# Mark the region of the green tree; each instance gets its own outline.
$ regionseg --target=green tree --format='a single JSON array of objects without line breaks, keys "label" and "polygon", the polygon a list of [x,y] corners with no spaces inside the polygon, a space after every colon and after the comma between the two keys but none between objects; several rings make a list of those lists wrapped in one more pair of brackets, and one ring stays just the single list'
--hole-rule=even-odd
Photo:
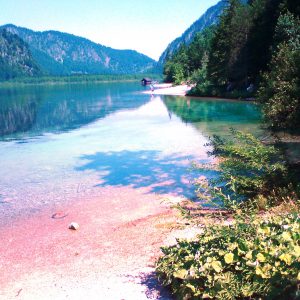
[{"label": "green tree", "polygon": [[164,72],[164,80],[167,82],[173,82],[177,84],[179,84],[186,80],[189,74],[188,59],[187,51],[185,45],[181,45],[177,52],[165,63],[163,74]]},{"label": "green tree", "polygon": [[274,37],[275,43],[273,47],[273,54],[270,66],[270,71],[264,73],[262,82],[259,90],[258,97],[263,104],[263,108],[266,119],[272,129],[299,129],[300,121],[300,19],[288,12],[279,17]]},{"label": "green tree", "polygon": [[237,0],[230,0],[229,5],[220,19],[220,23],[216,30],[215,34],[212,40],[212,51],[210,52],[208,66],[208,75],[213,84],[221,90],[219,91],[225,91],[226,88],[230,88],[229,83],[238,87],[247,80],[247,67],[246,60],[247,52],[246,45],[251,22],[251,17],[248,3],[244,4]]},{"label": "green tree", "polygon": [[260,73],[266,71],[271,58],[271,53],[270,49],[273,42],[274,33],[277,21],[280,14],[280,8],[284,0],[250,0],[251,6],[252,24],[249,33],[248,37],[247,46],[248,51],[247,56],[248,74],[252,82],[255,83],[259,82],[260,78]]}]

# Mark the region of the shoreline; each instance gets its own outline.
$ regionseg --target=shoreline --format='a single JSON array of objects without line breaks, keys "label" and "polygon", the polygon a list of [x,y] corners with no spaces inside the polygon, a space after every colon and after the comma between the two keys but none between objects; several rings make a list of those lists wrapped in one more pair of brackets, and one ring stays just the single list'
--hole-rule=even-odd
[{"label": "shoreline", "polygon": [[[216,99],[225,100],[236,101],[251,102],[255,102],[255,98],[248,99],[247,97],[246,99],[240,98],[229,98],[217,96],[201,96],[187,95],[187,93],[195,86],[193,85],[189,85],[185,84],[179,85],[174,86],[172,83],[163,83],[159,84],[152,85],[154,86],[154,90],[153,91],[149,90],[141,92],[144,94],[153,95],[179,96],[189,97],[193,98],[206,99]],[[150,85],[149,88],[150,90]]]},{"label": "shoreline", "polygon": [[[154,275],[156,259],[161,255],[160,247],[174,237],[179,228],[180,217],[171,208],[171,203],[182,201],[181,197],[173,196],[168,194],[162,195],[148,194],[147,188],[137,190],[131,187],[113,188],[109,187],[100,189],[96,194],[88,194],[58,206],[46,208],[29,217],[22,218],[15,222],[9,223],[0,228],[0,233],[2,240],[0,251],[0,263],[3,269],[9,271],[3,273],[0,279],[0,299],[12,299],[18,296],[22,300],[41,299],[64,299],[68,297],[72,299],[96,299],[97,295],[101,295],[106,299],[150,299],[161,299],[168,300],[173,299],[166,290],[159,285]],[[79,230],[69,230],[68,225],[72,222],[79,222]]]},{"label": "shoreline", "polygon": [[149,90],[142,92],[143,94],[156,95],[165,95],[182,96],[186,96],[187,92],[191,90],[192,86],[186,85],[182,85],[174,86],[171,84],[156,84],[154,85],[154,89],[153,91]]}]

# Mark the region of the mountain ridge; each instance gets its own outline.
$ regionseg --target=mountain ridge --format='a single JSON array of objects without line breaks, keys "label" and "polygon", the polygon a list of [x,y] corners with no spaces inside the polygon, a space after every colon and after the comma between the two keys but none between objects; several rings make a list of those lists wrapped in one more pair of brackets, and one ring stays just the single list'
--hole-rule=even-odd
[{"label": "mountain ridge", "polygon": [[134,50],[127,49],[123,50],[114,49],[92,41],[86,38],[67,33],[54,30],[40,31],[34,31],[30,29],[12,24],[0,25],[0,29],[5,29],[12,33],[17,35],[28,44],[34,58],[44,73],[51,75],[93,74],[130,74],[147,72],[155,67],[156,62],[151,58]]},{"label": "mountain ridge", "polygon": [[227,0],[221,0],[216,4],[207,9],[205,13],[197,20],[186,30],[184,32],[181,36],[172,41],[167,47],[161,55],[158,62],[160,65],[164,65],[169,56],[172,56],[179,48],[183,44],[187,45],[192,41],[195,36],[197,32],[201,32],[206,28],[217,23],[220,15],[223,11],[227,4]]},{"label": "mountain ridge", "polygon": [[0,29],[0,80],[7,80],[12,79],[19,76],[33,76],[41,74],[40,70],[33,58],[30,50],[28,45],[20,38],[16,35],[11,33],[4,29]]}]

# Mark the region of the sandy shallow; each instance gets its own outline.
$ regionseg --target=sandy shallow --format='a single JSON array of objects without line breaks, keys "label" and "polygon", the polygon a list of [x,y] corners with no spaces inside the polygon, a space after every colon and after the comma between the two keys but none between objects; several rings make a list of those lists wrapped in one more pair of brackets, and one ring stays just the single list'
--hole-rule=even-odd
[{"label": "sandy shallow", "polygon": [[[170,236],[171,229],[176,222],[177,218],[169,207],[170,202],[179,201],[176,197],[157,195],[149,193],[146,189],[134,189],[130,187],[108,187],[99,189],[98,193],[79,199],[65,206],[57,207],[55,211],[47,209],[25,220],[20,220],[0,229],[1,242],[0,251],[1,274],[0,279],[0,299],[111,299],[172,299],[166,290],[160,288],[153,275],[155,259],[160,255],[160,248]],[[80,226],[79,230],[73,231],[68,229],[68,224],[73,221],[78,222]]]},{"label": "sandy shallow", "polygon": [[186,85],[172,86],[172,84],[157,84],[159,85],[155,85],[155,87],[154,91],[148,90],[142,93],[145,93],[143,94],[158,95],[164,95],[185,96],[189,90],[193,87]]}]

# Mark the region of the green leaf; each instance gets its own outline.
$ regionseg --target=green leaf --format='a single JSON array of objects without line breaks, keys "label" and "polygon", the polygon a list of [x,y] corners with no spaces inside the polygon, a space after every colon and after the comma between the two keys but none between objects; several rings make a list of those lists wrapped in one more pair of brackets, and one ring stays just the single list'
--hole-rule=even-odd
[{"label": "green leaf", "polygon": [[222,271],[222,265],[220,261],[213,261],[211,264],[214,270],[218,273]]},{"label": "green leaf", "polygon": [[173,273],[173,275],[175,278],[184,279],[185,279],[188,274],[188,271],[184,269],[179,269],[179,270]]},{"label": "green leaf", "polygon": [[234,258],[234,254],[232,253],[227,253],[226,255],[225,253],[224,259],[227,264],[231,264],[233,262]]}]

